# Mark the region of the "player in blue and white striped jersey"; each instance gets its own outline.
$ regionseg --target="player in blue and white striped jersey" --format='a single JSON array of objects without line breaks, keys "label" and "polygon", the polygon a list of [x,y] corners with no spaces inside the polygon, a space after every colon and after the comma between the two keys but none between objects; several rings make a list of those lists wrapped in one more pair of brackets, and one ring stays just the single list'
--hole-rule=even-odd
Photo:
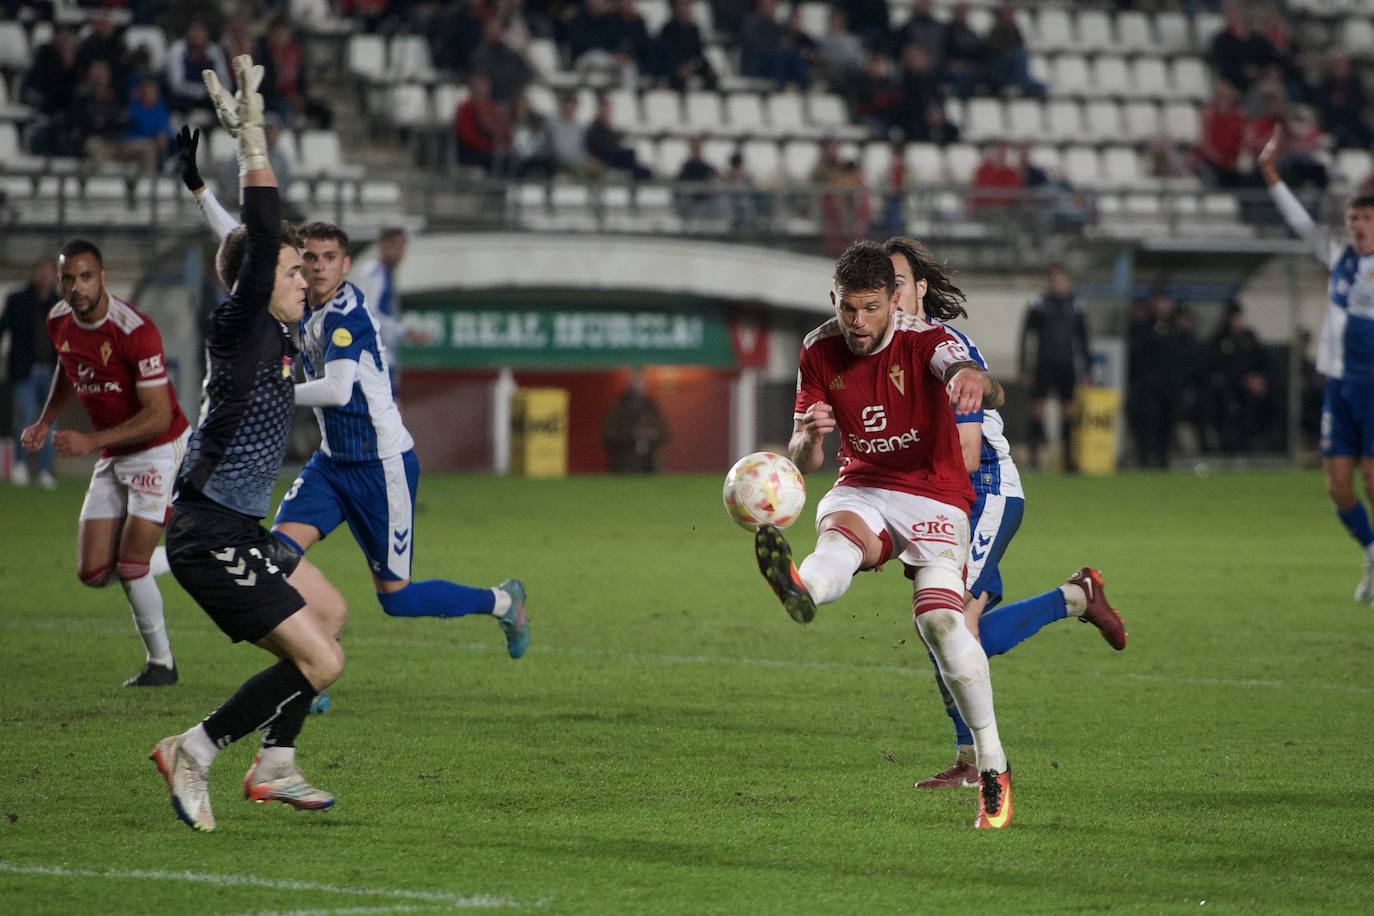
[{"label": "player in blue and white striped jersey", "polygon": [[[1001,416],[994,408],[956,416],[960,440],[976,499],[970,513],[970,549],[965,576],[965,620],[989,658],[1006,653],[1050,623],[1071,615],[1098,627],[1109,644],[1119,650],[1125,647],[1124,622],[1106,600],[1099,571],[1083,566],[1065,584],[1040,595],[1004,605],[1000,561],[1020,525],[1025,503],[1019,472],[1012,459]],[[898,236],[884,243],[896,272],[896,302],[899,310],[944,322],[967,314],[962,304],[966,297],[943,266],[917,240]],[[957,757],[951,768],[917,783],[917,788],[951,788],[978,785],[971,732],[959,714],[936,665],[937,682],[955,730]],[[978,365],[988,372],[987,362],[973,341],[964,333],[946,324],[946,329],[963,342]]]},{"label": "player in blue and white striped jersey", "polygon": [[1282,138],[1280,126],[1258,156],[1258,166],[1275,203],[1291,229],[1309,243],[1315,255],[1330,267],[1329,299],[1318,345],[1317,368],[1326,378],[1321,424],[1321,455],[1326,484],[1340,521],[1366,552],[1365,572],[1355,592],[1355,601],[1374,605],[1374,529],[1353,485],[1357,461],[1367,494],[1374,500],[1374,195],[1361,195],[1350,200],[1345,209],[1345,239],[1316,224],[1281,178],[1276,165]]},{"label": "player in blue and white striped jersey", "polygon": [[[319,221],[302,226],[309,309],[299,327],[306,382],[296,386],[295,404],[314,408],[323,442],[292,484],[277,511],[272,534],[299,555],[345,521],[367,559],[379,603],[387,614],[400,617],[454,617],[480,613],[495,616],[504,632],[510,657],[521,658],[530,642],[523,583],[512,578],[493,588],[479,588],[439,579],[412,581],[411,571],[414,537],[414,505],[420,471],[412,441],[396,406],[380,324],[357,287],[346,279],[351,264],[344,230]],[[184,179],[216,234],[230,232],[236,223],[199,179],[195,166],[196,135],[184,130],[178,141]],[[333,622],[338,632],[344,621]]]}]

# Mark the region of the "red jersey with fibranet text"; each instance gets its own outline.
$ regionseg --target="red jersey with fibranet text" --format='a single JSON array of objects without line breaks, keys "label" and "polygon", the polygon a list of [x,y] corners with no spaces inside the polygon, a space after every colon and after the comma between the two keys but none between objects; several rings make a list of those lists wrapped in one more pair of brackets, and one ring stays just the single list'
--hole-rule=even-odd
[{"label": "red jersey with fibranet text", "polygon": [[975,497],[964,464],[953,412],[944,383],[944,373],[951,364],[973,360],[965,345],[942,327],[911,315],[895,314],[893,338],[879,351],[865,355],[852,354],[844,340],[838,319],[832,319],[806,336],[801,353],[794,417],[799,421],[812,404],[823,401],[832,406],[840,439],[840,474],[836,485],[894,490],[932,498],[968,511]]},{"label": "red jersey with fibranet text", "polygon": [[179,406],[174,388],[167,374],[162,343],[159,332],[151,320],[128,303],[111,295],[105,317],[95,324],[83,324],[65,300],[53,307],[47,318],[47,329],[63,371],[70,381],[94,427],[98,431],[118,426],[130,419],[142,409],[136,388],[166,384],[172,407],[172,421],[167,431],[142,442],[102,450],[101,457],[132,454],[175,440],[188,428],[188,422]]}]

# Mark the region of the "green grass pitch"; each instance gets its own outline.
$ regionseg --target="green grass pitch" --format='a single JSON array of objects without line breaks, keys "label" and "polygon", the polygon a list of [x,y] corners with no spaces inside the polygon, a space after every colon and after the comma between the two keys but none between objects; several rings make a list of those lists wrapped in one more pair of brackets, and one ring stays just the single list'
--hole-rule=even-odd
[{"label": "green grass pitch", "polygon": [[[487,907],[555,913],[1354,913],[1374,910],[1374,823],[1364,805],[1374,707],[1374,610],[1351,602],[1361,555],[1334,519],[1314,473],[1253,475],[1030,479],[1026,521],[1003,566],[1010,598],[1048,590],[1084,562],[1099,566],[1132,634],[1127,651],[1114,654],[1090,627],[1061,621],[991,665],[1000,729],[1016,774],[1015,824],[1003,832],[973,831],[974,792],[917,793],[912,784],[951,760],[950,731],[910,621],[910,588],[896,568],[859,577],[848,594],[805,627],[790,622],[754,569],[750,539],[724,516],[717,477],[530,481],[430,475],[422,483],[415,572],[487,585],[517,575],[528,584],[534,644],[523,661],[510,661],[494,620],[389,620],[375,604],[361,557],[344,529],[311,553],[350,601],[346,673],[333,690],[334,710],[307,723],[299,756],[308,777],[340,798],[327,814],[249,805],[239,792],[254,740],[222,753],[210,779],[219,832],[199,836],[176,821],[147,753],[161,736],[187,728],[267,661],[259,650],[231,646],[169,577],[161,582],[182,682],[171,690],[121,690],[143,659],[120,589],[87,590],[73,576],[74,530],[84,484],[70,480],[56,492],[0,490],[0,913],[409,913]],[[814,543],[809,517],[791,532],[799,556]],[[810,479],[811,506],[830,481]]]}]

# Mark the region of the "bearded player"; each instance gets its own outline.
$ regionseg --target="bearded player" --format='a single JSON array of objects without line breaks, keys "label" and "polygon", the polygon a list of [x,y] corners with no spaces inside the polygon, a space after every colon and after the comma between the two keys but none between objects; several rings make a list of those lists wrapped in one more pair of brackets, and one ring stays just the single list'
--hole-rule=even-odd
[{"label": "bearded player", "polygon": [[941,326],[895,310],[895,272],[889,255],[874,242],[852,244],[836,264],[831,300],[836,316],[806,336],[802,350],[789,456],[804,474],[822,465],[825,436],[835,430],[841,438],[839,479],[817,506],[818,545],[798,568],[792,564],[790,548],[777,527],[763,526],[756,532],[756,555],[761,572],[795,621],[810,622],[817,606],[838,600],[859,570],[876,568],[895,555],[914,572],[913,616],[918,633],[937,662],[946,687],[972,734],[980,783],[977,828],[1007,827],[1012,817],[1011,773],[997,728],[986,654],[963,621],[964,569],[969,547],[968,512],[974,497],[961,453],[954,412],[969,413],[997,395],[999,386],[973,361],[965,345]]},{"label": "bearded player", "polygon": [[[100,452],[78,520],[78,579],[87,586],[102,587],[118,579],[126,594],[147,656],[141,673],[123,682],[125,687],[175,685],[178,676],[165,627],[162,598],[153,576],[166,570],[165,552],[156,550],[162,535],[176,472],[185,449],[189,425],[180,408],[166,368],[161,336],[152,321],[130,304],[109,294],[101,252],[92,242],[78,239],[65,244],[59,257],[59,281],[63,298],[49,313],[46,327],[59,358],[47,401],[39,420],[22,431],[21,442],[27,450],[37,451],[74,391],[95,428],[93,433],[62,429],[53,436],[57,453],[68,458]],[[160,569],[152,569],[155,550]]]}]

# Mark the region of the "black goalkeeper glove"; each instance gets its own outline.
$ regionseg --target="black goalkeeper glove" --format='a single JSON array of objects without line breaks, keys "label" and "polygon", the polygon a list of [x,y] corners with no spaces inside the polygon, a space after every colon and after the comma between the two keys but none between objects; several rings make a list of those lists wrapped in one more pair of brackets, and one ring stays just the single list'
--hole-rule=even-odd
[{"label": "black goalkeeper glove", "polygon": [[181,165],[181,177],[188,190],[194,193],[204,187],[204,182],[198,170],[196,159],[196,154],[200,132],[197,128],[194,132],[189,126],[183,125],[180,131],[174,138],[176,149]]}]

